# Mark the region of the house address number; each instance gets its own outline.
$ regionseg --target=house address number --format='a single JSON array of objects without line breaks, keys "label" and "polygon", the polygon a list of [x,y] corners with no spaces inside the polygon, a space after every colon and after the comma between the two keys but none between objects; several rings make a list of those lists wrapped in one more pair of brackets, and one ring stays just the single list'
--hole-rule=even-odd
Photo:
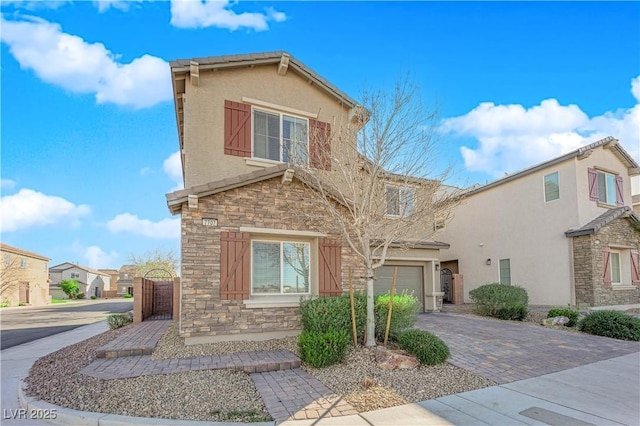
[{"label": "house address number", "polygon": [[202,224],[205,226],[212,226],[214,227],[218,225],[218,223],[217,219],[213,218],[203,218],[202,220]]}]

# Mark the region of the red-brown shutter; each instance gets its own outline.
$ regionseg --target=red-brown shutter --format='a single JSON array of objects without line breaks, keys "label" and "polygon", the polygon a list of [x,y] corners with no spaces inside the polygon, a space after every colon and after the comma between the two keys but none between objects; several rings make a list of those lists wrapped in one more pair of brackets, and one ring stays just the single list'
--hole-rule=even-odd
[{"label": "red-brown shutter", "polygon": [[615,181],[616,183],[616,201],[618,206],[622,206],[624,205],[623,186],[623,179],[621,176],[617,176]]},{"label": "red-brown shutter", "polygon": [[632,285],[640,285],[640,252],[637,250],[631,250],[631,265]]},{"label": "red-brown shutter", "polygon": [[331,128],[330,123],[318,121],[319,120],[309,119],[309,140],[310,162],[311,167],[318,169],[331,170]]},{"label": "red-brown shutter", "polygon": [[610,287],[611,285],[612,279],[611,274],[610,253],[610,249],[606,246],[603,250],[603,260],[604,264],[603,283],[605,287]]},{"label": "red-brown shutter", "polygon": [[596,169],[591,169],[591,167],[588,171],[589,193],[590,201],[599,201],[598,182],[598,173]]},{"label": "red-brown shutter", "polygon": [[224,119],[224,153],[230,155],[245,157],[251,157],[251,106],[246,104],[225,100]]},{"label": "red-brown shutter", "polygon": [[248,233],[234,232],[221,232],[220,237],[220,298],[223,300],[240,300],[249,299],[250,295],[250,237]]},{"label": "red-brown shutter", "polygon": [[319,250],[319,296],[338,296],[342,294],[342,279],[341,256],[341,242],[328,239],[320,239],[318,244]]}]

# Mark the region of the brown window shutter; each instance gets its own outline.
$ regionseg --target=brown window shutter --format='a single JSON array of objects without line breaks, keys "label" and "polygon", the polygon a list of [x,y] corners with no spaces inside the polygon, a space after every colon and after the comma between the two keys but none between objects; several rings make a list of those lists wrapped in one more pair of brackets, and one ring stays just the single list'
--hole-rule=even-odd
[{"label": "brown window shutter", "polygon": [[331,127],[330,123],[318,121],[319,120],[309,119],[309,140],[310,166],[317,169],[327,170],[331,170]]},{"label": "brown window shutter", "polygon": [[599,201],[598,180],[598,173],[596,169],[591,169],[591,167],[588,171],[589,194],[591,201]]},{"label": "brown window shutter", "polygon": [[341,255],[341,242],[328,239],[319,239],[319,296],[338,296],[342,294],[342,278]]},{"label": "brown window shutter", "polygon": [[220,298],[223,300],[242,300],[249,299],[250,295],[250,237],[248,233],[234,232],[221,232],[220,237]]},{"label": "brown window shutter", "polygon": [[610,259],[610,250],[607,246],[603,250],[603,260],[604,264],[603,267],[604,271],[603,276],[603,283],[605,287],[610,287],[612,282],[611,266]]},{"label": "brown window shutter", "polygon": [[622,206],[624,205],[623,184],[623,179],[621,176],[617,176],[615,181],[616,191],[616,202],[618,206]]},{"label": "brown window shutter", "polygon": [[225,100],[224,119],[224,153],[230,155],[245,157],[251,157],[251,105]]},{"label": "brown window shutter", "polygon": [[632,282],[633,285],[640,285],[640,252],[637,250],[631,250],[630,253],[631,256]]}]

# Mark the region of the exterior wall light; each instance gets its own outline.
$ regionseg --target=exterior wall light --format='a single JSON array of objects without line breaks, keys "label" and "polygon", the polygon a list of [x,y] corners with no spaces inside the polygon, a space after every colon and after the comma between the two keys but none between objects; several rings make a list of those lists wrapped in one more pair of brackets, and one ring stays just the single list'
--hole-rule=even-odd
[{"label": "exterior wall light", "polygon": [[491,260],[489,257],[486,261],[486,265],[491,265]]}]

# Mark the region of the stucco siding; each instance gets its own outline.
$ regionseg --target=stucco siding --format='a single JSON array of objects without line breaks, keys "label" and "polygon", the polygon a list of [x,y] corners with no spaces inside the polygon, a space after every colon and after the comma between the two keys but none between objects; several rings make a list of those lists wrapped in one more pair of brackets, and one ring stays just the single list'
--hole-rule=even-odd
[{"label": "stucco siding", "polygon": [[203,71],[200,75],[198,86],[191,85],[187,76],[186,89],[186,101],[184,105],[185,175],[185,187],[202,184],[253,171],[255,167],[246,164],[245,158],[224,154],[224,100],[242,102],[243,97],[255,99],[286,107],[318,114],[317,120],[331,123],[333,127],[347,117],[347,111],[336,101],[290,70],[283,76],[277,74],[277,65],[265,65],[252,68],[210,71]]}]

